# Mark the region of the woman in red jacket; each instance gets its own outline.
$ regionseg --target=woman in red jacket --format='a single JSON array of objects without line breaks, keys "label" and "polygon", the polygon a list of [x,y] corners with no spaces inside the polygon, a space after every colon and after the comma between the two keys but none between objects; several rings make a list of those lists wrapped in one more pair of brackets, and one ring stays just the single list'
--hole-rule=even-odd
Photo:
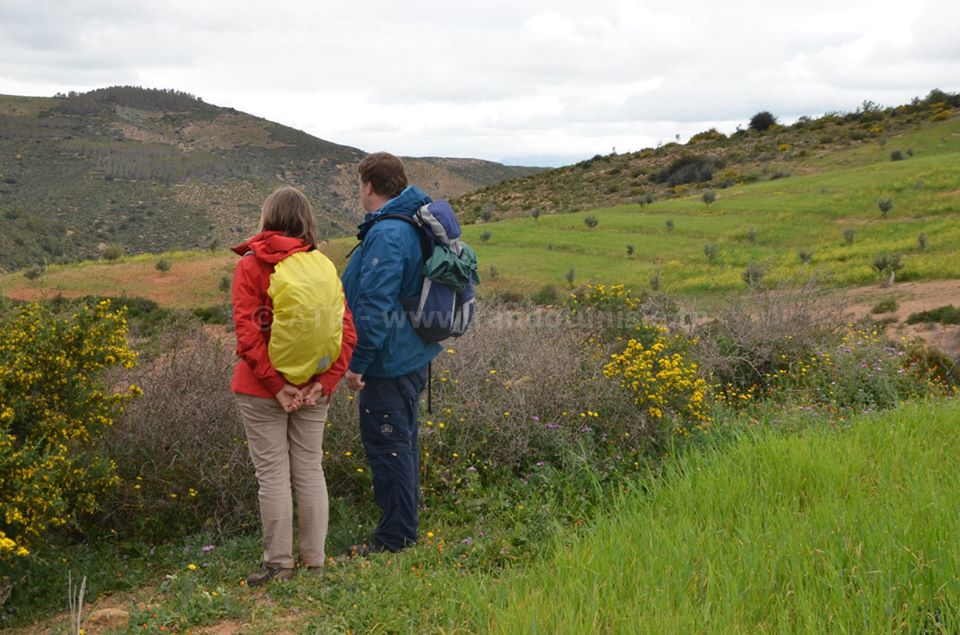
[{"label": "woman in red jacket", "polygon": [[235,394],[259,485],[259,503],[265,543],[261,568],[246,579],[251,587],[275,579],[291,579],[295,564],[292,547],[293,523],[293,489],[298,509],[298,548],[301,565],[310,568],[322,566],[325,560],[324,546],[328,522],[327,490],[321,463],[323,453],[322,442],[329,404],[335,388],[347,369],[357,338],[349,308],[344,308],[340,355],[329,369],[300,385],[292,385],[272,366],[268,352],[272,319],[272,303],[268,291],[275,265],[290,255],[315,249],[317,240],[316,224],[309,200],[294,187],[282,187],[271,194],[263,204],[259,233],[233,250],[242,256],[235,269],[232,290],[233,314],[239,359],[235,367],[230,389]]}]

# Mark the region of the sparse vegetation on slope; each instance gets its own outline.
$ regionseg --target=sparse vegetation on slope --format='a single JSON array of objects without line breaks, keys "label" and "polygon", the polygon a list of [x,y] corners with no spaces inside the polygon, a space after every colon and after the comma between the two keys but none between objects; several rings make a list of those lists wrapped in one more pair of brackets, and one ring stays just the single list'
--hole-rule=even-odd
[{"label": "sparse vegetation on slope", "polygon": [[[229,244],[253,232],[262,199],[279,184],[288,183],[302,188],[312,200],[322,236],[348,236],[360,214],[357,200],[355,166],[365,152],[319,139],[297,130],[227,108],[216,107],[186,93],[126,86],[41,98],[0,96],[0,268],[9,269],[98,257],[106,245],[121,244],[128,254]],[[407,160],[414,176],[429,179],[429,190],[438,196],[453,196],[508,178],[537,171],[472,160],[432,158]]]},{"label": "sparse vegetation on slope", "polygon": [[872,156],[874,147],[889,161],[888,141],[909,149],[907,157],[922,156],[922,151],[899,138],[906,133],[921,131],[931,123],[955,117],[960,111],[960,95],[936,90],[910,104],[882,109],[870,101],[848,114],[832,113],[816,119],[804,117],[791,126],[778,125],[770,113],[760,112],[757,124],[727,136],[713,129],[694,135],[686,145],[671,142],[656,148],[623,154],[599,155],[571,166],[490,186],[458,198],[455,203],[470,219],[487,221],[524,215],[535,207],[547,214],[626,204],[650,202],[647,197],[663,198],[678,197],[708,189],[721,190],[735,185],[824,171],[831,167],[829,156],[841,153],[847,166],[858,165],[844,149],[862,149]]}]

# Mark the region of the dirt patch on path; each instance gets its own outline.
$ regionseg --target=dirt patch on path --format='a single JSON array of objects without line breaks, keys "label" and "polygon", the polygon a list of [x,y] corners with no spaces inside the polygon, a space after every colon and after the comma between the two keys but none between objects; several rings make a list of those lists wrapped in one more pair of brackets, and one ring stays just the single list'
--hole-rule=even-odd
[{"label": "dirt patch on path", "polygon": [[[955,359],[960,358],[960,325],[946,325],[935,323],[922,323],[909,325],[904,322],[911,314],[948,305],[960,306],[960,280],[897,283],[890,287],[875,286],[841,290],[836,292],[836,297],[842,302],[846,314],[854,320],[869,316],[876,320],[891,320],[887,333],[895,338],[905,337],[909,339],[919,337],[934,347]],[[895,300],[898,307],[892,312],[877,314],[872,313],[873,307],[884,300]]]}]

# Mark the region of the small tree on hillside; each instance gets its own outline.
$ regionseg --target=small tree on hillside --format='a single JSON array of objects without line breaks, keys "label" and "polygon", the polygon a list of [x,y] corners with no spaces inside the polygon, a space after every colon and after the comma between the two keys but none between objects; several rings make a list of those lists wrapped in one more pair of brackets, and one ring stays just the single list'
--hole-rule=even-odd
[{"label": "small tree on hillside", "polygon": [[761,111],[754,115],[749,122],[749,128],[757,131],[762,132],[768,129],[776,123],[776,117],[771,113],[767,111]]},{"label": "small tree on hillside", "polygon": [[885,254],[879,255],[874,258],[873,267],[882,275],[886,276],[885,286],[891,286],[894,282],[896,272],[903,268],[903,264],[899,253]]}]

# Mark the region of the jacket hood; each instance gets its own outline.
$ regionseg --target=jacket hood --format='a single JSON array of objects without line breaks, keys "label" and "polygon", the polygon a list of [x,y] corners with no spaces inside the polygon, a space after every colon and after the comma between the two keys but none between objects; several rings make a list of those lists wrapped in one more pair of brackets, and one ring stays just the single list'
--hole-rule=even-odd
[{"label": "jacket hood", "polygon": [[242,256],[252,251],[257,258],[263,262],[271,264],[275,264],[292,254],[309,250],[313,247],[306,243],[300,238],[285,236],[281,231],[264,231],[254,236],[243,243],[232,248],[235,253]]}]

